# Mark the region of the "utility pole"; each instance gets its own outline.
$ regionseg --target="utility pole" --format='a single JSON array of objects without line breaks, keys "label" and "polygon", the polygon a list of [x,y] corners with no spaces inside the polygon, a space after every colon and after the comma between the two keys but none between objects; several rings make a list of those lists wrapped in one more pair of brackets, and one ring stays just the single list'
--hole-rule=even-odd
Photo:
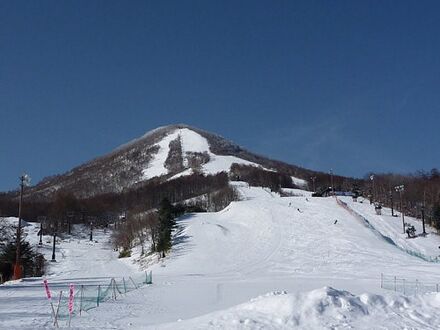
[{"label": "utility pole", "polygon": [[315,182],[316,180],[316,176],[312,176],[311,178],[313,185],[313,192],[316,192]]},{"label": "utility pole", "polygon": [[26,174],[24,174],[20,176],[20,196],[19,203],[18,224],[16,238],[16,258],[14,268],[14,272],[13,277],[14,279],[18,279],[22,278],[21,254],[21,217],[22,213],[23,195],[24,186],[29,184],[30,180],[30,177]]},{"label": "utility pole", "polygon": [[400,205],[400,209],[402,218],[403,232],[405,235],[405,226],[404,217],[404,213],[402,205],[402,195],[404,191],[404,185],[400,185],[395,187],[396,192],[399,192]]}]

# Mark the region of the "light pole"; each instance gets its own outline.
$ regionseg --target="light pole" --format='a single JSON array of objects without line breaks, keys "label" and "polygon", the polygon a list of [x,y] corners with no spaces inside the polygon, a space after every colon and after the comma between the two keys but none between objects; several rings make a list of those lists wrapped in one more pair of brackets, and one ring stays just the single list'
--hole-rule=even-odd
[{"label": "light pole", "polygon": [[402,217],[403,232],[405,235],[405,229],[404,214],[402,204],[402,195],[404,191],[404,185],[400,185],[395,187],[396,192],[399,192],[400,208],[401,213]]},{"label": "light pole", "polygon": [[422,221],[423,231],[423,235],[426,235],[425,226],[425,205],[422,205],[421,207]]},{"label": "light pole", "polygon": [[375,188],[374,179],[374,175],[373,173],[370,177],[370,179],[372,182],[372,200],[374,203],[376,198],[375,193]]},{"label": "light pole", "polygon": [[394,213],[393,198],[393,193],[391,189],[389,192],[390,199],[391,209],[391,213],[394,218]]},{"label": "light pole", "polygon": [[22,278],[21,254],[21,217],[22,213],[23,195],[23,191],[25,186],[29,185],[30,181],[30,176],[26,174],[24,174],[20,176],[20,196],[19,203],[18,224],[16,238],[16,258],[14,266],[14,272],[13,277],[14,279],[18,279]]}]

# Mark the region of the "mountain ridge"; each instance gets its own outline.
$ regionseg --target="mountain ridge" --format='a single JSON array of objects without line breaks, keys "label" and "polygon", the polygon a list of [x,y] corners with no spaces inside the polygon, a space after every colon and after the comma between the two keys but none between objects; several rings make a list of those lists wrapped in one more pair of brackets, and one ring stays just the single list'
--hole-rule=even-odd
[{"label": "mountain ridge", "polygon": [[[160,177],[165,180],[169,179],[180,173],[177,169],[188,171],[181,175],[189,175],[199,169],[208,174],[216,171],[203,168],[213,165],[212,157],[219,165],[218,158],[229,164],[234,162],[258,166],[267,170],[279,171],[303,179],[307,177],[305,173],[313,172],[294,165],[271,159],[251,152],[230,140],[211,132],[185,124],[180,123],[165,126],[161,126],[147,132],[143,135],[119,146],[107,153],[77,166],[64,173],[44,178],[34,186],[27,189],[27,194],[37,195],[43,198],[50,197],[59,190],[67,190],[80,197],[91,197],[98,194],[120,192],[143,182]],[[162,149],[159,145],[168,136],[177,131],[182,132],[192,132],[190,140],[194,138],[199,139],[198,143],[204,143],[202,139],[206,140],[209,149],[197,150],[192,153],[190,142],[185,145],[190,149],[183,157],[178,155],[174,158],[168,154],[166,158],[167,164],[163,161],[163,166],[167,168],[167,172],[159,170],[160,176],[148,176],[148,169]],[[182,167],[178,163],[181,159],[191,164]],[[173,150],[178,154],[182,147],[175,146]],[[171,151],[170,145],[175,139],[164,147]],[[229,168],[221,168],[227,165],[220,165],[221,169],[228,172]],[[179,144],[175,140],[174,144]]]}]

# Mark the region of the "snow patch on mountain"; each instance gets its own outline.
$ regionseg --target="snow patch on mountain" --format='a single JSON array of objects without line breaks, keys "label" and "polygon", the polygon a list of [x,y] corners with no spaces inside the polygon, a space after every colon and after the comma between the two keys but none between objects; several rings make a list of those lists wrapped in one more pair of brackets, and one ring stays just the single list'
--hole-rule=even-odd
[{"label": "snow patch on mountain", "polygon": [[159,148],[158,152],[155,154],[148,167],[142,171],[143,176],[142,179],[147,180],[159,176],[168,174],[168,169],[165,168],[165,162],[168,156],[170,149],[169,143],[174,140],[178,137],[178,132],[174,132],[166,136],[158,143],[156,144]]},{"label": "snow patch on mountain", "polygon": [[297,186],[302,188],[306,188],[308,184],[309,183],[305,180],[292,176],[291,175],[292,182]]},{"label": "snow patch on mountain", "polygon": [[168,174],[169,172],[165,166],[165,162],[170,151],[170,142],[180,138],[183,160],[183,166],[187,169],[173,176],[172,179],[187,175],[191,175],[194,171],[188,167],[190,153],[206,153],[209,157],[209,161],[201,166],[201,171],[206,174],[216,174],[223,171],[228,172],[233,163],[261,167],[261,165],[233,156],[217,155],[211,152],[207,139],[192,130],[185,128],[180,128],[173,131],[156,144],[159,148],[158,152],[155,154],[148,167],[142,171],[143,176],[142,179],[147,180],[159,176]]}]

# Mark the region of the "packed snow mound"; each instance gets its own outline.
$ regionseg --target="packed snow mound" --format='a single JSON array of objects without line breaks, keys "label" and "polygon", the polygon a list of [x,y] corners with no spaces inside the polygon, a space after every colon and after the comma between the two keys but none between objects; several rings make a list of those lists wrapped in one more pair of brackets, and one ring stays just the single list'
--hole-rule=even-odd
[{"label": "packed snow mound", "polygon": [[169,144],[173,141],[180,140],[181,151],[182,155],[182,167],[185,169],[173,176],[172,179],[186,175],[190,175],[194,172],[190,165],[190,159],[193,154],[204,154],[208,161],[202,164],[200,170],[206,174],[216,174],[220,172],[228,172],[233,163],[261,167],[261,165],[233,156],[217,155],[211,152],[207,139],[189,128],[176,128],[156,144],[159,149],[148,165],[142,172],[144,181],[155,177],[169,174],[171,172],[166,167],[166,161],[169,156],[171,148]]},{"label": "packed snow mound", "polygon": [[[156,328],[163,329],[299,329],[372,329],[376,326],[381,329],[438,329],[440,325],[440,318],[436,317],[437,310],[440,306],[440,294],[434,294],[409,298],[401,296],[386,296],[371,294],[354,295],[348,291],[338,290],[331,287],[326,287],[303,293],[295,294],[288,294],[284,292],[274,292],[261,296],[250,301],[228,309],[187,320],[163,325]],[[423,313],[418,312],[423,305]]]}]

